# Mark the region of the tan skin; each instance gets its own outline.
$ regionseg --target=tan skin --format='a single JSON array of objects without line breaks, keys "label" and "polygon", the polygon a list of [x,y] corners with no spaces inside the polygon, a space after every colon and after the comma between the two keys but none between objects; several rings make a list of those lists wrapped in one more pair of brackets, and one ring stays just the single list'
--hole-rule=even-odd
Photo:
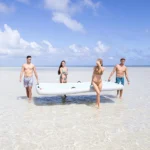
[{"label": "tan skin", "polygon": [[[98,108],[100,108],[100,95],[102,88],[102,79],[101,78],[102,74],[95,74],[95,68],[94,66],[94,71],[93,72],[91,84],[92,84],[97,95],[96,98],[96,103]],[[102,67],[100,62],[101,61],[97,60],[96,64],[98,68],[102,71],[103,74],[104,71],[104,67]]]},{"label": "tan skin", "polygon": [[[29,58],[28,57],[27,62],[26,64],[23,64],[20,75],[20,80],[19,80],[21,83],[23,74],[25,78],[26,77],[32,77],[34,72],[37,81],[37,85],[39,82],[38,81],[38,77],[37,73],[36,68],[31,62],[31,58]],[[31,101],[32,95],[32,86],[28,86],[30,87],[26,87],[26,92],[27,96],[29,99],[29,101]]]},{"label": "tan skin", "polygon": [[[60,83],[67,83],[67,80],[64,79],[67,78],[68,73],[68,68],[66,66],[65,62],[62,62],[62,67],[60,69],[60,77],[61,75],[60,79]],[[67,74],[63,74],[63,72],[64,70]],[[62,77],[62,78],[61,79],[61,77]]]},{"label": "tan skin", "polygon": [[[116,71],[116,77],[124,77],[124,74],[126,78],[129,85],[130,81],[129,83],[128,72],[127,67],[125,65],[125,60],[120,60],[120,64],[116,65],[110,75],[108,81],[112,80],[111,79],[111,78]],[[122,99],[123,91],[124,90],[118,90],[117,93],[117,97],[119,94],[120,92],[120,94],[119,98]]]}]

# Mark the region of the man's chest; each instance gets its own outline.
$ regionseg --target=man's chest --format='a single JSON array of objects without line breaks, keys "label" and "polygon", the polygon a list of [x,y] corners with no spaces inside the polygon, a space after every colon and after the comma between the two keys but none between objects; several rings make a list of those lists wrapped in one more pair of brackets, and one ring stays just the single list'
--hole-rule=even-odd
[{"label": "man's chest", "polygon": [[121,72],[125,72],[126,68],[124,67],[118,66],[117,69],[117,71]]},{"label": "man's chest", "polygon": [[24,66],[24,68],[26,71],[29,70],[31,70],[29,71],[33,70],[33,66],[31,65],[28,65]]}]

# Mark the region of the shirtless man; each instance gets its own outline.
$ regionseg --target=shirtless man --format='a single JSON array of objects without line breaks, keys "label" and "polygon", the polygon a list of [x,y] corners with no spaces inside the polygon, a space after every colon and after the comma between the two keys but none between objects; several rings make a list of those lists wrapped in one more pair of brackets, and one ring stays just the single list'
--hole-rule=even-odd
[{"label": "shirtless man", "polygon": [[31,101],[32,95],[33,78],[33,72],[34,72],[37,82],[38,85],[38,77],[35,66],[31,63],[31,56],[27,56],[26,59],[27,57],[27,63],[25,64],[23,64],[20,75],[20,82],[22,81],[22,77],[24,73],[24,87],[26,88],[26,92],[28,99],[29,97],[29,102]]},{"label": "shirtless man", "polygon": [[[113,74],[116,72],[116,84],[117,82],[119,85],[120,81],[123,86],[124,84],[124,76],[125,74],[128,83],[129,85],[129,80],[128,76],[127,67],[123,64],[125,64],[125,58],[121,58],[120,60],[120,64],[117,64],[114,68],[109,77],[108,81],[110,81]],[[123,90],[120,90],[120,94],[119,98],[122,99]],[[119,89],[117,92],[117,97],[119,94]]]}]

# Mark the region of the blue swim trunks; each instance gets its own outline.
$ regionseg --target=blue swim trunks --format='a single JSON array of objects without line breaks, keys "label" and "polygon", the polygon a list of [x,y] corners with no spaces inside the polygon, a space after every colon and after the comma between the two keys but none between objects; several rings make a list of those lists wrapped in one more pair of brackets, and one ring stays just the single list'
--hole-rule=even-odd
[{"label": "blue swim trunks", "polygon": [[120,84],[124,85],[124,77],[116,77],[116,83],[119,83],[117,84],[122,83]]}]

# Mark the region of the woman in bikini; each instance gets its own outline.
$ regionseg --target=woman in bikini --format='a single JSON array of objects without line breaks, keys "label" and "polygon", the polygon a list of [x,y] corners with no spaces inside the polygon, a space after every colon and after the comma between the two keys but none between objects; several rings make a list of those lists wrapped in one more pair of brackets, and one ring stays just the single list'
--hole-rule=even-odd
[{"label": "woman in bikini", "polygon": [[100,105],[100,93],[102,89],[102,78],[101,77],[104,71],[103,62],[103,60],[102,59],[98,59],[96,62],[96,67],[95,65],[92,77],[92,82],[91,83],[93,86],[97,95],[96,99],[96,103],[99,109]]},{"label": "woman in bikini", "polygon": [[60,83],[67,83],[68,67],[67,69],[66,64],[66,62],[63,60],[60,64],[58,71],[58,75],[60,75]]}]

